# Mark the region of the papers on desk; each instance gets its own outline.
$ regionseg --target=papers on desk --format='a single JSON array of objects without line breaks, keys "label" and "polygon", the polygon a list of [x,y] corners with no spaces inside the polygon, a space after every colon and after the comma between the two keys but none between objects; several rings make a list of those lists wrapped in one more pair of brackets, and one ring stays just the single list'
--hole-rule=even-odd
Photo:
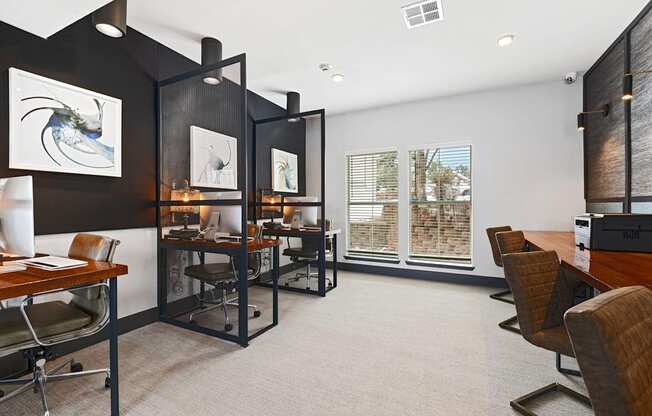
[{"label": "papers on desk", "polygon": [[71,269],[81,267],[88,265],[87,261],[77,260],[63,257],[49,256],[35,258],[16,261],[14,263],[22,264],[23,265],[49,271],[54,271]]}]

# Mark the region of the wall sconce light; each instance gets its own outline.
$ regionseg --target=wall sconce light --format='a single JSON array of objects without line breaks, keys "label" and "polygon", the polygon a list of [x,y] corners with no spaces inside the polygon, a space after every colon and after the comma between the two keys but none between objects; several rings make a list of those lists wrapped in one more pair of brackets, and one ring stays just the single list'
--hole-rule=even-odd
[{"label": "wall sconce light", "polygon": [[113,38],[121,38],[125,36],[127,31],[127,0],[115,0],[92,13],[92,21],[94,26],[100,33]]},{"label": "wall sconce light", "polygon": [[[217,39],[209,37],[204,37],[201,41],[201,65],[204,66],[214,64],[222,60],[222,43]],[[210,85],[218,85],[223,81],[222,68],[220,68],[204,75],[203,82]]]},{"label": "wall sconce light", "polygon": [[636,71],[634,72],[630,72],[625,74],[623,80],[623,94],[622,99],[625,101],[631,101],[633,97],[633,76],[635,75],[652,74],[652,71]]},{"label": "wall sconce light", "polygon": [[578,113],[577,118],[577,127],[579,131],[585,130],[587,118],[587,115],[601,113],[603,117],[607,117],[610,111],[610,104],[606,104],[601,108],[603,109],[597,110]]}]

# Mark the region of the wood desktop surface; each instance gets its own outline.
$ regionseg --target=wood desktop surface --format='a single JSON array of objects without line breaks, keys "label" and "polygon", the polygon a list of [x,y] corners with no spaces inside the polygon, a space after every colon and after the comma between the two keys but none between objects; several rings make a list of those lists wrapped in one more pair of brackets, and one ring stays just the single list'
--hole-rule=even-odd
[{"label": "wood desktop surface", "polygon": [[[196,249],[200,251],[207,248],[214,249],[240,249],[242,243],[238,241],[230,242],[216,242],[202,239],[188,240],[168,238],[163,238],[162,242],[165,247],[175,249],[175,248],[184,249]],[[247,243],[248,252],[254,252],[274,247],[275,246],[280,246],[281,242],[276,240],[268,239],[261,239],[259,240],[252,240]]]},{"label": "wood desktop surface", "polygon": [[0,274],[0,300],[30,295],[53,290],[71,288],[78,286],[96,283],[112,278],[127,274],[129,269],[126,265],[97,261],[88,261],[87,266],[57,271],[48,271],[27,266],[27,270]]},{"label": "wood desktop surface", "polygon": [[617,252],[613,251],[589,250],[582,250],[576,246],[573,232],[535,231],[525,231],[525,237],[532,249],[556,251],[563,265],[571,270],[576,272],[580,278],[593,287],[603,292],[616,288],[639,285],[646,286],[652,289],[652,253]]},{"label": "wood desktop surface", "polygon": [[[321,231],[318,229],[295,229],[288,227],[282,227],[278,228],[263,228],[263,235],[269,236],[286,237],[302,237],[319,236]],[[341,229],[333,229],[325,231],[325,236],[328,237],[341,233]]]}]

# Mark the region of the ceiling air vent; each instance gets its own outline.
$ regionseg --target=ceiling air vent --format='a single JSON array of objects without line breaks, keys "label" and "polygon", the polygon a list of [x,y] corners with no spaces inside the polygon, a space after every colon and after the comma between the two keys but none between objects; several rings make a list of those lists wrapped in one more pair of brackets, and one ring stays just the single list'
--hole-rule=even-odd
[{"label": "ceiling air vent", "polygon": [[405,22],[408,28],[411,29],[438,21],[443,20],[443,14],[441,4],[441,0],[425,0],[402,7],[402,11]]}]

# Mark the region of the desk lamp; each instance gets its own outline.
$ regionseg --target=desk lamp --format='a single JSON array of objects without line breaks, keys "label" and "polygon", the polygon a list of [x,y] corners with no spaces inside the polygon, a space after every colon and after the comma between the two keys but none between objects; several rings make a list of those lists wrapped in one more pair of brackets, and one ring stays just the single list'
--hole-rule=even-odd
[{"label": "desk lamp", "polygon": [[[172,215],[172,222],[175,222],[174,217],[176,213],[183,213],[183,228],[170,230],[169,235],[176,238],[189,239],[197,237],[199,234],[199,230],[190,228],[188,226],[190,214],[200,214],[200,206],[192,205],[177,205],[169,207]],[[187,180],[184,180],[184,187],[180,189],[175,189],[176,187],[174,183],[171,193],[171,200],[187,203],[200,200],[201,195],[200,191],[190,189],[189,185]]]}]

